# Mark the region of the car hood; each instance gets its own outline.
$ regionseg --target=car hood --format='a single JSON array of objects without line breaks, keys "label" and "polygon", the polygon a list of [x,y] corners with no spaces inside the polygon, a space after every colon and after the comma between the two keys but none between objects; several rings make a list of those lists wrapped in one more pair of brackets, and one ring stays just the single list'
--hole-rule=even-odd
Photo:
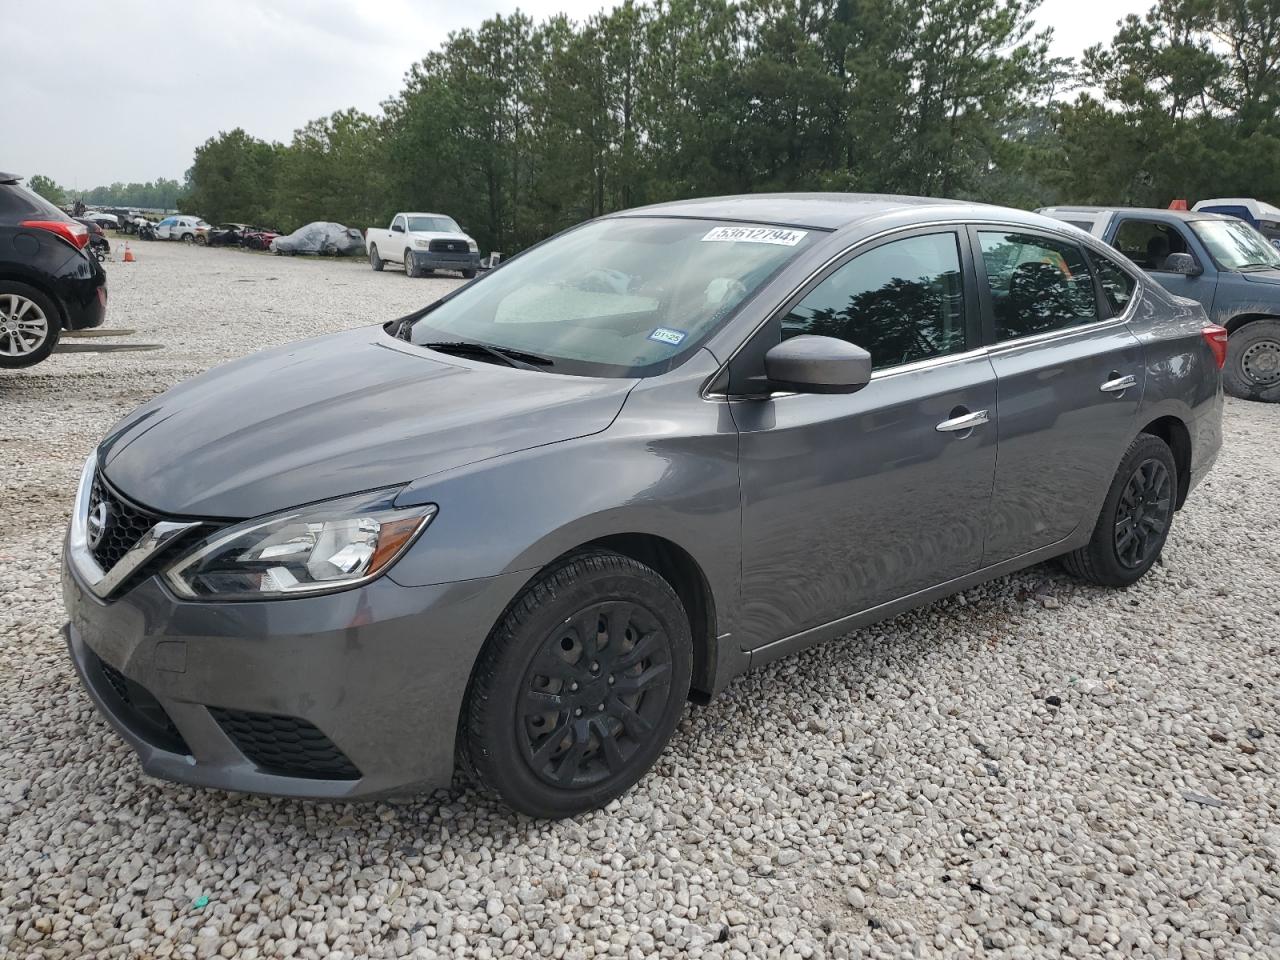
[{"label": "car hood", "polygon": [[1251,282],[1267,284],[1280,284],[1280,269],[1270,269],[1266,270],[1244,272],[1239,275]]},{"label": "car hood", "polygon": [[471,242],[471,238],[467,234],[452,232],[422,231],[411,231],[406,235],[414,239],[437,240],[456,240],[466,242]]},{"label": "car hood", "polygon": [[241,519],[360,491],[399,484],[482,460],[598,432],[612,423],[635,380],[586,378],[523,370],[439,354],[390,338],[379,326],[328,336],[265,352],[215,368],[144,404],[115,426],[99,448],[99,463],[109,481],[125,496],[160,513],[180,516]]}]

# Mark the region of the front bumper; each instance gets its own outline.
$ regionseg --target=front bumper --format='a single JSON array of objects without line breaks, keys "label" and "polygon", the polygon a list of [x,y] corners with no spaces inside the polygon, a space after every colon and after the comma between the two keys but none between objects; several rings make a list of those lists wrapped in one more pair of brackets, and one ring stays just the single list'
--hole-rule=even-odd
[{"label": "front bumper", "polygon": [[452,779],[459,715],[473,662],[494,622],[524,580],[521,574],[409,589],[384,576],[361,588],[297,600],[195,604],[178,600],[154,576],[110,603],[94,597],[63,554],[63,595],[70,622],[63,628],[74,665],[94,704],[139,755],[145,773],[169,780],[236,791],[343,800],[448,787]]},{"label": "front bumper", "polygon": [[413,248],[406,252],[412,254],[419,269],[474,270],[479,269],[480,257],[479,253],[434,252]]}]

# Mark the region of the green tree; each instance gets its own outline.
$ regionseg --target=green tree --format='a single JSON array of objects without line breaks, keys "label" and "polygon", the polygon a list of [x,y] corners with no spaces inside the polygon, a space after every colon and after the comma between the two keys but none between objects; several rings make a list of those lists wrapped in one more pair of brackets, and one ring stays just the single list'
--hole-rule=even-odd
[{"label": "green tree", "polygon": [[56,183],[53,179],[44,175],[38,174],[31,177],[27,182],[27,186],[34,192],[56,205],[60,206],[67,202],[66,194],[63,188]]}]

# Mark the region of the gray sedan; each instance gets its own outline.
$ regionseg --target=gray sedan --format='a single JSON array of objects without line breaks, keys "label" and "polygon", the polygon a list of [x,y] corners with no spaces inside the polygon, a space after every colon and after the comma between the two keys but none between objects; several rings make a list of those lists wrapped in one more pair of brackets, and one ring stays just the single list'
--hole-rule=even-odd
[{"label": "gray sedan", "polygon": [[625,211],[572,228],[409,317],[264,352],[212,370],[143,405],[117,425],[85,463],[65,551],[63,583],[70,654],[91,697],[156,777],[226,789],[325,798],[363,797],[448,786],[459,761],[512,806],[533,816],[566,816],[608,803],[643,776],[667,744],[689,699],[705,702],[744,670],[1000,575],[1055,557],[1088,582],[1121,587],[1140,579],[1160,555],[1178,510],[1210,468],[1220,447],[1225,330],[1209,325],[1201,306],[1169,295],[1116,251],[1062,223],[1015,210],[913,198],[801,194],[704,199]]}]

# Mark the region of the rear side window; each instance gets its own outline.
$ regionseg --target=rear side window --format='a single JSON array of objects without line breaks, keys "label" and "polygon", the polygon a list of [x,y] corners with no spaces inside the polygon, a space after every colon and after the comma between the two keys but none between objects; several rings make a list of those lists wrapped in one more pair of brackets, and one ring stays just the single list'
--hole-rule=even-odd
[{"label": "rear side window", "polygon": [[781,339],[805,334],[835,337],[855,344],[870,352],[874,368],[884,368],[963,351],[966,346],[962,280],[957,234],[948,232],[889,242],[859,255],[827,277],[781,319]]},{"label": "rear side window", "polygon": [[1126,309],[1136,289],[1136,280],[1132,275],[1108,257],[1093,252],[1091,256],[1097,272],[1100,286],[1114,314],[1119,315]]},{"label": "rear side window", "polygon": [[0,216],[6,220],[37,219],[52,219],[63,220],[68,219],[65,214],[49,201],[20,185],[4,183],[0,185]]},{"label": "rear side window", "polygon": [[1098,307],[1091,273],[1080,249],[1073,244],[1048,237],[1020,233],[979,231],[979,238],[993,306],[997,340],[1001,342],[1072,327],[1099,320]]}]

